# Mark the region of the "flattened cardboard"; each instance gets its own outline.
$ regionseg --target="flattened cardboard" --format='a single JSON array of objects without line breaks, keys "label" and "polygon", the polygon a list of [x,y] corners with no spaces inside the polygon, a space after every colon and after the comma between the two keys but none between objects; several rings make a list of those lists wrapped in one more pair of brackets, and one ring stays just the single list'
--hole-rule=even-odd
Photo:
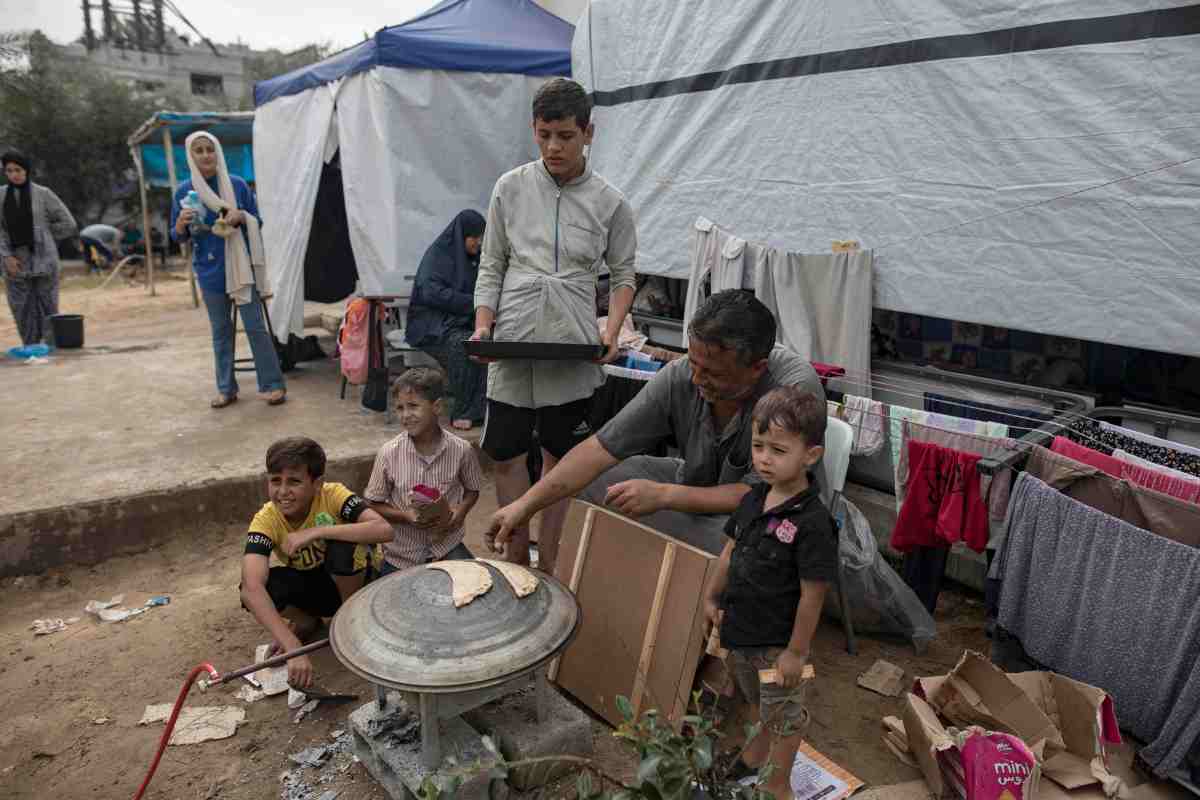
[{"label": "flattened cardboard", "polygon": [[[605,509],[573,499],[568,510],[556,566],[556,576],[570,587],[573,575],[579,574],[575,593],[584,611],[578,634],[560,658],[554,681],[578,700],[614,725],[622,721],[614,699],[620,694],[633,700],[643,651],[650,647],[650,657],[642,685],[645,689],[637,712],[655,708],[672,720],[686,714],[693,682],[704,649],[706,628],[702,605],[705,590],[715,568],[717,558]],[[674,558],[661,603],[658,625],[655,631],[647,631],[667,547],[674,546]],[[579,559],[584,530],[590,524],[587,548]]]},{"label": "flattened cardboard", "polygon": [[839,800],[849,797],[864,786],[862,781],[818,751],[805,741],[800,744],[789,778],[795,800]]},{"label": "flattened cardboard", "polygon": [[887,697],[897,697],[903,692],[904,670],[896,665],[881,659],[879,659],[865,672],[858,676],[857,685]]}]

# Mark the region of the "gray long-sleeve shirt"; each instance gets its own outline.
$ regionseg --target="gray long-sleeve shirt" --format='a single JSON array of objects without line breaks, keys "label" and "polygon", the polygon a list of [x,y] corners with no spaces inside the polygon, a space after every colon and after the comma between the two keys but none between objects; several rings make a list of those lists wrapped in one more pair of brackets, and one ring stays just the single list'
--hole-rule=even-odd
[{"label": "gray long-sleeve shirt", "polygon": [[[620,191],[586,167],[583,174],[560,187],[539,159],[513,170],[500,177],[492,193],[473,304],[496,311],[494,338],[498,341],[599,344],[595,307],[596,284],[602,262],[609,267],[611,290],[635,285],[636,228],[632,209]],[[560,405],[590,396],[605,378],[599,365],[588,362],[506,360],[489,365],[488,398],[526,409]]]},{"label": "gray long-sleeve shirt", "polygon": [[[55,274],[60,266],[56,242],[74,236],[77,232],[77,223],[65,205],[52,190],[39,184],[31,183],[34,245],[31,263],[23,263],[22,270],[25,275]],[[0,258],[11,256],[15,254],[2,214],[0,214]],[[0,189],[0,204],[4,201],[6,189]]]}]

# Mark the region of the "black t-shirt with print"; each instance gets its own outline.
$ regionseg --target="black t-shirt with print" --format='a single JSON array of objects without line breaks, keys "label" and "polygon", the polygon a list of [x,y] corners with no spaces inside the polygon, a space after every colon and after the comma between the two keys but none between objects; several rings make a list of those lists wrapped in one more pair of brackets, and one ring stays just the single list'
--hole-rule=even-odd
[{"label": "black t-shirt with print", "polygon": [[801,596],[801,580],[831,582],[836,578],[838,546],[835,524],[821,500],[815,480],[810,476],[810,487],[765,514],[763,508],[770,485],[760,484],[745,496],[725,527],[725,534],[735,540],[726,588],[722,600],[724,614],[720,635],[722,646],[729,648],[788,646]]}]

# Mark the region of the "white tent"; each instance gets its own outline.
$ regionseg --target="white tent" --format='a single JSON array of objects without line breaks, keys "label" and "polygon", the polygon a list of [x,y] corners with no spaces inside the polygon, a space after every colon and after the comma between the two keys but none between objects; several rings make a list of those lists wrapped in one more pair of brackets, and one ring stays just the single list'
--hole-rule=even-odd
[{"label": "white tent", "polygon": [[[423,252],[459,211],[469,207],[485,212],[493,184],[502,173],[537,156],[529,125],[532,95],[548,76],[569,74],[572,25],[529,0],[446,0],[425,14],[402,25],[383,29],[371,39],[316,64],[255,85],[255,163],[266,253],[275,294],[269,305],[277,337],[302,334],[306,258],[322,169],[338,152],[353,261],[363,292],[374,295],[404,288],[398,275],[415,273]],[[350,270],[351,264],[331,263],[320,269]]]},{"label": "white tent", "polygon": [[1200,356],[1200,6],[1154,0],[916,0],[900,3],[865,0],[690,0],[594,0],[578,24],[573,44],[573,75],[595,93],[597,137],[591,152],[595,168],[627,193],[639,217],[639,272],[687,278],[691,224],[701,214],[740,236],[798,252],[828,252],[831,240],[853,238],[876,251],[875,305],[881,308]]}]

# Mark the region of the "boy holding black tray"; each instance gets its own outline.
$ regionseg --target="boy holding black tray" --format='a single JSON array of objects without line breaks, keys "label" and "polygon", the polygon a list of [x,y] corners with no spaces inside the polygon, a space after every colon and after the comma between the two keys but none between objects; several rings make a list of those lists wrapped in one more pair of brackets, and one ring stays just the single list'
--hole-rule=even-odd
[{"label": "boy holding black tray", "polygon": [[[525,459],[537,430],[545,475],[569,450],[592,434],[587,418],[591,396],[605,378],[599,365],[616,359],[620,328],[633,302],[636,229],[632,210],[622,193],[590,169],[583,149],[592,143],[591,102],[581,84],[556,78],[539,89],[532,103],[532,130],[542,158],[500,176],[491,197],[475,294],[476,322],[472,339],[548,344],[603,344],[604,356],[596,362],[511,359],[495,361],[489,368],[486,417],[480,446],[495,462],[498,503],[504,507],[530,488]],[[602,264],[609,269],[611,293],[606,331],[597,336],[596,287]],[[529,529],[515,530],[505,557],[514,563],[529,564]],[[560,531],[567,504],[560,502],[543,511],[542,531]],[[539,541],[540,567],[552,571],[558,544],[543,533]]]}]

